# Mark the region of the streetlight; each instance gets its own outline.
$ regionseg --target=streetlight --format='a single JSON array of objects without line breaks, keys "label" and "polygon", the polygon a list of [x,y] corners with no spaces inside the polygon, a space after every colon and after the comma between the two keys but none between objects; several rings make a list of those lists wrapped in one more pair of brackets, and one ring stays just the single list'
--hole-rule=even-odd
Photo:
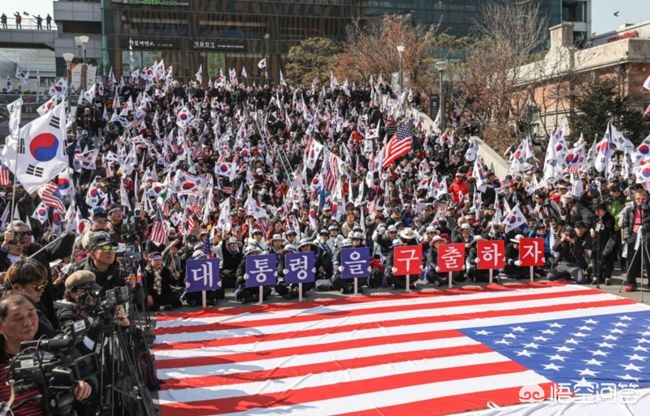
[{"label": "streetlight", "polygon": [[395,46],[399,54],[399,77],[400,93],[402,92],[403,88],[403,53],[405,49],[405,46],[400,44],[400,45]]},{"label": "streetlight", "polygon": [[439,98],[440,102],[439,105],[441,117],[441,121],[440,130],[444,132],[445,126],[445,118],[446,120],[445,114],[446,114],[444,105],[445,103],[444,93],[443,86],[443,74],[446,70],[448,66],[447,61],[439,61],[434,64],[439,73],[439,91],[440,95]]},{"label": "streetlight", "polygon": [[89,36],[85,35],[82,35],[75,37],[76,44],[82,48],[82,69],[81,84],[84,90],[88,89],[87,88],[87,77],[86,54],[86,46],[89,41]]},{"label": "streetlight", "polygon": [[71,84],[71,64],[74,57],[74,54],[70,53],[63,53],[63,58],[66,64],[67,68],[68,89],[67,94],[66,93],[68,100],[70,96]]}]

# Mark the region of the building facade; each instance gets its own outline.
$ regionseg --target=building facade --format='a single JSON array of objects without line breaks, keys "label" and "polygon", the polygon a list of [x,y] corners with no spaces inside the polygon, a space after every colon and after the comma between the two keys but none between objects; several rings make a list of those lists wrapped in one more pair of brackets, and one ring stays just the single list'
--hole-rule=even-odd
[{"label": "building facade", "polygon": [[527,65],[521,69],[520,86],[532,93],[530,102],[529,121],[532,132],[539,137],[551,134],[559,126],[563,124],[569,127],[569,118],[575,108],[575,96],[594,82],[608,80],[615,81],[620,95],[628,97],[633,106],[642,111],[647,106],[649,94],[642,86],[650,73],[650,22],[645,22],[614,32],[610,32],[594,39],[592,46],[582,49],[576,49],[573,37],[574,29],[572,24],[566,23],[551,28],[551,46],[543,60]]},{"label": "building facade", "polygon": [[[458,36],[470,35],[484,0],[403,0],[399,1],[371,0],[252,0],[226,1],[204,0],[62,0],[54,2],[54,18],[59,28],[56,44],[57,72],[62,74],[66,68],[62,58],[62,53],[71,52],[82,59],[82,52],[75,40],[81,34],[89,36],[90,40],[86,46],[86,59],[100,67],[100,73],[106,74],[111,66],[117,76],[136,68],[149,66],[161,59],[173,66],[175,76],[183,80],[192,79],[201,64],[205,79],[216,77],[221,69],[235,68],[239,74],[245,66],[250,80],[263,79],[263,72],[257,68],[257,61],[267,58],[269,77],[277,78],[289,48],[307,37],[324,36],[336,41],[344,41],[348,27],[354,20],[364,24],[382,18],[386,13],[411,14],[414,24],[426,25],[439,24],[441,32]],[[574,23],[574,39],[586,39],[590,32],[591,0],[540,0],[541,8],[551,26],[568,20]]]}]

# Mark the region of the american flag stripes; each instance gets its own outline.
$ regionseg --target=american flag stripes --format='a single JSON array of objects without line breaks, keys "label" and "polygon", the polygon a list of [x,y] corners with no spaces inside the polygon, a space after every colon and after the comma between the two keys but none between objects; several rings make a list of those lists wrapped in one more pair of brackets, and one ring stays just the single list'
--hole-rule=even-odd
[{"label": "american flag stripes", "polygon": [[324,172],[324,186],[327,191],[332,192],[335,188],[338,182],[340,177],[339,164],[339,158],[334,153],[328,152],[328,154],[324,161],[323,167],[322,171]]},{"label": "american flag stripes", "polygon": [[384,169],[401,157],[409,153],[412,149],[412,140],[414,125],[410,119],[407,123],[400,126],[383,149],[382,168]]},{"label": "american flag stripes", "polygon": [[156,244],[161,245],[167,244],[168,238],[168,231],[163,219],[162,213],[159,207],[156,211],[156,216],[154,221],[152,225],[151,232],[149,238],[152,242]]},{"label": "american flag stripes", "polygon": [[10,170],[5,166],[4,165],[0,165],[0,186],[5,186],[7,187],[13,184],[12,183],[10,176]]},{"label": "american flag stripes", "polygon": [[58,190],[59,185],[51,181],[41,187],[37,192],[38,195],[46,206],[51,207],[55,209],[62,214],[66,212],[66,209],[61,195]]},{"label": "american flag stripes", "polygon": [[[162,416],[239,415],[329,416],[340,415],[428,416],[488,408],[490,403],[498,405],[519,404],[522,387],[534,385],[547,392],[554,384],[585,377],[592,382],[602,382],[610,378],[636,382],[641,386],[650,385],[649,373],[633,371],[648,364],[629,360],[645,355],[639,348],[649,349],[649,306],[591,288],[550,283],[537,283],[487,289],[454,291],[459,296],[444,296],[422,293],[345,299],[164,315],[158,317],[154,350],[159,377],[166,381],[159,395]],[[566,365],[568,372],[558,373],[553,368]],[[600,368],[594,359],[607,364]],[[609,352],[609,359],[598,357]]]}]

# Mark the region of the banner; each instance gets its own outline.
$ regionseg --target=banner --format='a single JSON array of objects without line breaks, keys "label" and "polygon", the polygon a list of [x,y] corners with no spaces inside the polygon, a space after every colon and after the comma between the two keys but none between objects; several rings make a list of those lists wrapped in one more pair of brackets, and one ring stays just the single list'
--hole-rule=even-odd
[{"label": "banner", "polygon": [[186,292],[194,292],[209,291],[219,289],[222,285],[220,275],[219,258],[214,258],[210,259],[188,260],[186,266]]},{"label": "banner", "polygon": [[544,258],[544,238],[521,238],[519,250],[519,258],[522,267],[535,266],[544,266],[545,263]]},{"label": "banner", "polygon": [[505,267],[505,242],[502,240],[477,240],[477,269],[481,270],[496,269],[501,269]]},{"label": "banner", "polygon": [[367,278],[369,276],[370,270],[369,264],[370,254],[368,246],[356,248],[342,249],[341,254],[341,264],[343,268],[341,272],[341,279]]},{"label": "banner", "polygon": [[285,275],[284,279],[286,283],[292,284],[307,283],[315,282],[315,257],[314,252],[300,252],[298,253],[289,253],[285,255]]},{"label": "banner", "polygon": [[438,257],[437,272],[451,272],[462,271],[464,270],[465,256],[465,244],[461,243],[457,243],[453,244],[440,244],[438,250]]},{"label": "banner", "polygon": [[248,256],[245,258],[246,262],[246,272],[245,276],[246,283],[246,287],[272,286],[276,285],[277,279],[277,256],[273,254],[269,255],[260,255]]},{"label": "banner", "polygon": [[422,253],[422,245],[414,245],[412,246],[400,246],[394,247],[394,261],[393,266],[395,270],[394,274],[395,276],[418,275],[422,272],[423,268],[422,267],[423,262]]}]

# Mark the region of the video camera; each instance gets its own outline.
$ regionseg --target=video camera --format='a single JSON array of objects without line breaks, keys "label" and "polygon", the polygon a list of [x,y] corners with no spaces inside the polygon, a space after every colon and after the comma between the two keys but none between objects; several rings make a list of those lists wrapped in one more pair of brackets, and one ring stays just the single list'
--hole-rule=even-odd
[{"label": "video camera", "polygon": [[30,389],[38,389],[42,394],[43,402],[46,409],[46,414],[54,416],[73,414],[72,405],[74,398],[73,391],[80,380],[96,375],[99,371],[99,361],[97,355],[93,353],[73,359],[70,353],[75,344],[75,337],[68,334],[45,340],[28,341],[21,343],[21,350],[9,367],[10,376],[15,382],[13,386],[14,391],[19,392]]},{"label": "video camera", "polygon": [[138,241],[143,240],[144,234],[142,223],[140,218],[141,210],[136,208],[133,215],[125,220],[122,226],[122,230],[124,237],[126,241],[134,243]]},{"label": "video camera", "polygon": [[129,301],[130,295],[130,288],[127,286],[121,286],[106,290],[102,293],[102,288],[95,284],[90,283],[84,287],[84,293],[81,297],[78,302],[83,309],[85,309],[91,313],[100,315],[107,314],[112,318],[116,305],[123,305]]}]

